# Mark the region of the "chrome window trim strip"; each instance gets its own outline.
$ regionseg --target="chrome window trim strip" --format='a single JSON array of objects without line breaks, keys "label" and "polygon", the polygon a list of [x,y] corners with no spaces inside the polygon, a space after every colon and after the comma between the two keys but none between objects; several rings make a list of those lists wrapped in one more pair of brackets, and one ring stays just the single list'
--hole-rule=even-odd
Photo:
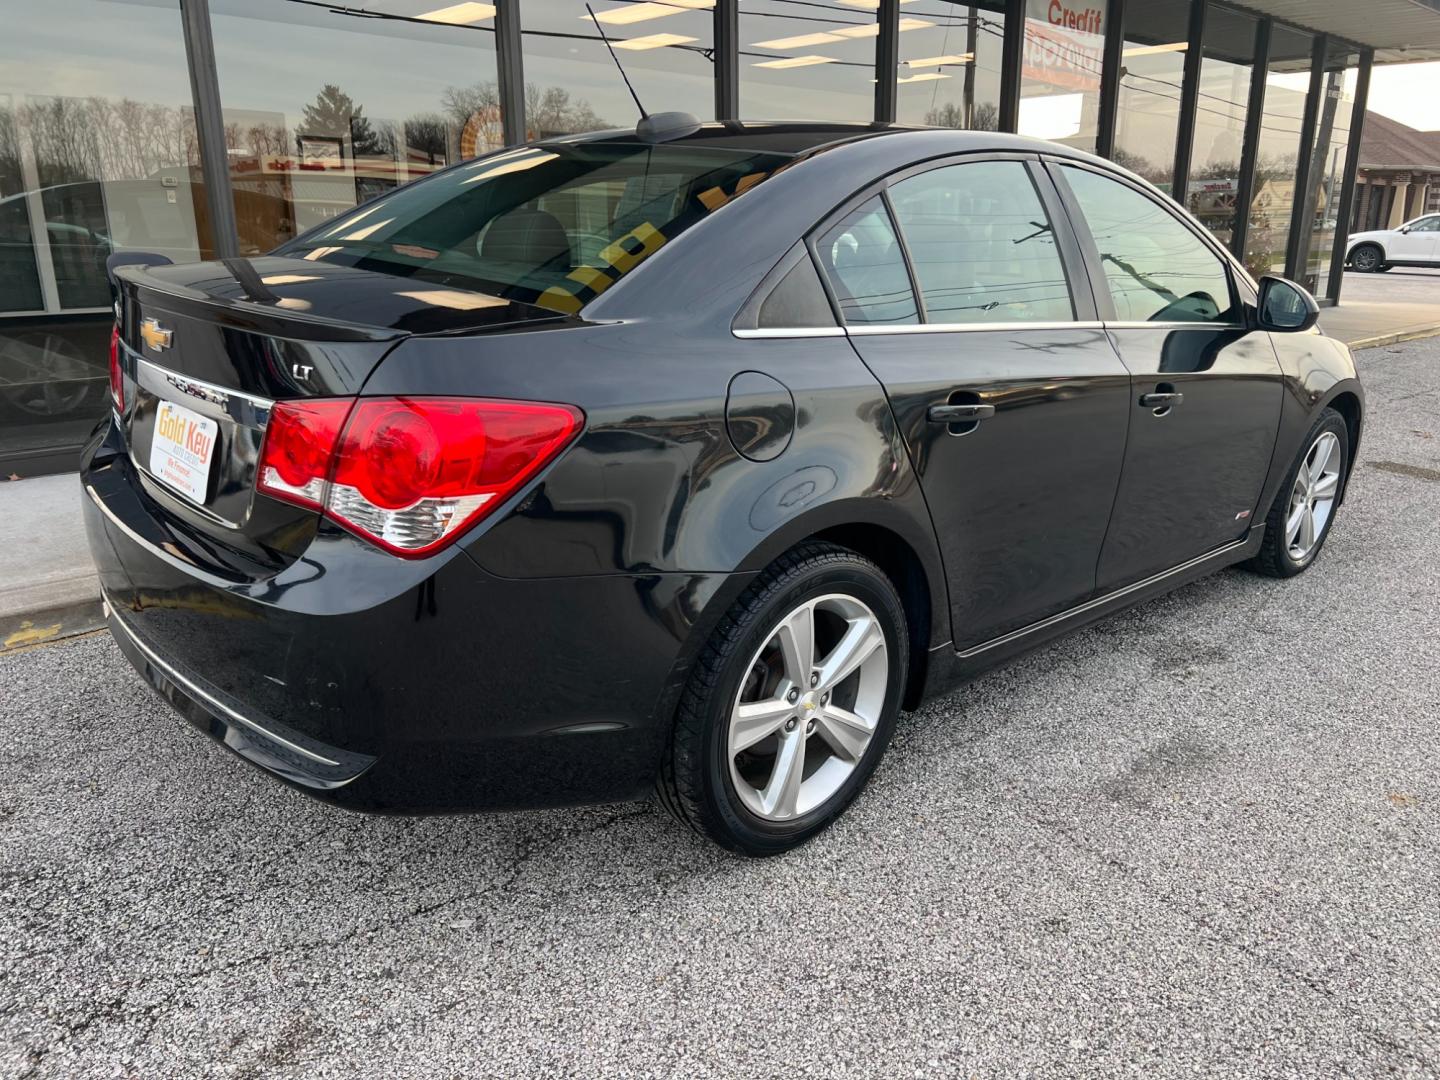
[{"label": "chrome window trim strip", "polygon": [[847,335],[862,336],[889,334],[1001,332],[1010,333],[1029,331],[1122,329],[1177,330],[1246,330],[1244,324],[1185,321],[1088,321],[1051,321],[976,323],[915,323],[890,325],[876,324],[856,324],[840,327],[753,329],[732,329],[732,335],[744,339],[834,337]]},{"label": "chrome window trim strip", "polygon": [[1154,329],[1173,330],[1177,329],[1222,330],[1242,330],[1247,328],[1243,324],[1210,322],[1186,321],[1106,321],[1104,325],[1106,329]]},{"label": "chrome window trim strip", "polygon": [[1029,322],[961,323],[920,323],[893,325],[862,324],[846,327],[849,334],[856,335],[972,332],[999,332],[1010,333],[1026,331],[1085,330],[1102,330],[1105,324],[1099,321],[1037,321]]},{"label": "chrome window trim strip", "polygon": [[157,655],[121,617],[117,608],[102,591],[102,600],[109,613],[113,625],[118,627],[141,654],[169,680],[208,708],[273,742],[316,763],[331,767],[340,767],[341,763],[314,752],[267,729],[206,692]]},{"label": "chrome window trim strip", "polygon": [[798,328],[740,328],[732,329],[733,336],[742,339],[780,339],[834,337],[842,337],[846,335],[845,328],[836,326],[828,327]]}]

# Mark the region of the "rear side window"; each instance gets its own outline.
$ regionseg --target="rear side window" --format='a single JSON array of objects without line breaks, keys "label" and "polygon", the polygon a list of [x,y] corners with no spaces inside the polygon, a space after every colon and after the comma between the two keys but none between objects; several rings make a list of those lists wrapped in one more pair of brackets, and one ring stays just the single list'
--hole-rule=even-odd
[{"label": "rear side window", "polygon": [[849,324],[897,325],[919,322],[918,310],[900,242],[879,196],[864,202],[819,238],[816,253],[833,290],[844,321]]},{"label": "rear side window", "polygon": [[1063,265],[1048,218],[1025,165],[1018,161],[985,161],[943,167],[902,180],[889,189],[892,207],[909,251],[929,323],[1072,321],[1074,313]]},{"label": "rear side window", "polygon": [[281,247],[279,253],[493,294],[572,313],[688,228],[754,187],[791,159],[790,155],[679,144],[653,144],[619,141],[529,146],[480,159],[402,189]]},{"label": "rear side window", "polygon": [[1084,169],[1062,165],[1062,171],[1087,222],[1103,265],[1106,282],[1119,321],[1236,322],[1226,264],[1187,227],[1146,195],[1118,181]]}]

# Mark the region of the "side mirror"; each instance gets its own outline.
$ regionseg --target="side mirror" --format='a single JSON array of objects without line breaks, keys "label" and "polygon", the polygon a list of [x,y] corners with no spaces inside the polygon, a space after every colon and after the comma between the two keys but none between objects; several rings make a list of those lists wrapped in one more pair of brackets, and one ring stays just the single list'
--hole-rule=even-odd
[{"label": "side mirror", "polygon": [[1257,313],[1259,328],[1274,332],[1299,332],[1308,330],[1316,324],[1319,314],[1318,304],[1310,293],[1298,284],[1283,277],[1268,275],[1260,279]]},{"label": "side mirror", "polygon": [[1408,225],[1401,225],[1396,231],[1402,234],[1406,234],[1411,231],[1411,227]]}]

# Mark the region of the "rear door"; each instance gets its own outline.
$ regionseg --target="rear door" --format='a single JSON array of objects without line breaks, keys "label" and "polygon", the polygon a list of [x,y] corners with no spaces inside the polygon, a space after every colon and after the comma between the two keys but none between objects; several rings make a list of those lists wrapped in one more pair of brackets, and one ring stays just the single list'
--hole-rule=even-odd
[{"label": "rear door", "polygon": [[922,483],[946,565],[956,647],[962,651],[1065,609],[1089,597],[1123,457],[1130,385],[1128,375],[1097,321],[1078,253],[1039,160],[1025,155],[1000,155],[926,166],[898,174],[814,236],[814,249],[856,349],[885,387]]},{"label": "rear door", "polygon": [[1281,407],[1282,373],[1267,333],[1249,329],[1249,315],[1237,291],[1228,261],[1216,250],[1211,239],[1150,193],[1112,174],[1071,162],[1050,162],[1090,267],[1094,291],[1111,343],[1133,376],[1128,444],[1108,536],[1098,566],[1096,588],[1103,593],[1158,573],[1244,537],[1256,518],[1257,503],[1275,444]]}]

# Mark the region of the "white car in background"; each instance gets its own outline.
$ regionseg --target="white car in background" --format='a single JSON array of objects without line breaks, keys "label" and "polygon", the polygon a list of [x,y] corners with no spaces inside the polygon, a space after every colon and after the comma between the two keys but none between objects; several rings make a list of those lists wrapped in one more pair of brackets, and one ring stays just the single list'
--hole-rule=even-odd
[{"label": "white car in background", "polygon": [[1394,266],[1440,266],[1440,214],[1428,214],[1409,221],[1395,229],[1367,231],[1353,234],[1348,238],[1346,264],[1361,272],[1387,271]]}]

